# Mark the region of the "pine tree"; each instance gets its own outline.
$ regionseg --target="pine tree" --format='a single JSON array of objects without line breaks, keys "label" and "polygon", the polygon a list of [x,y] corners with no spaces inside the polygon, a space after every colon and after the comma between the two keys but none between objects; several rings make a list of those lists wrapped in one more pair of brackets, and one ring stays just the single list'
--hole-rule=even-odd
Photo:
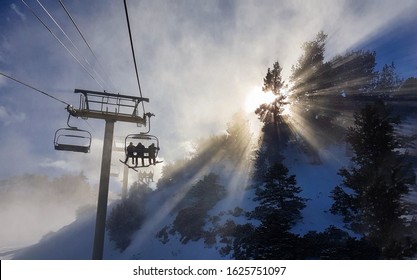
[{"label": "pine tree", "polygon": [[259,204],[252,213],[251,217],[259,220],[261,224],[252,231],[250,238],[246,237],[246,244],[240,244],[240,248],[244,248],[247,253],[246,257],[256,259],[293,259],[298,257],[299,245],[298,247],[299,238],[290,232],[291,227],[301,219],[301,211],[305,206],[305,199],[297,195],[301,192],[301,189],[296,183],[295,175],[289,175],[288,170],[281,162],[277,162],[268,169],[264,176],[262,185],[257,188],[255,201],[259,201]]},{"label": "pine tree", "polygon": [[274,132],[268,135],[272,137],[272,141],[277,145],[279,149],[283,146],[283,144],[286,140],[285,134],[288,134],[289,129],[283,117],[284,106],[287,104],[286,100],[286,96],[283,95],[282,90],[284,86],[284,82],[281,75],[282,68],[278,61],[273,64],[273,68],[268,68],[267,73],[264,80],[263,92],[270,92],[274,94],[275,98],[271,103],[267,104],[261,104],[255,111],[259,118],[264,124],[264,130],[270,130]]},{"label": "pine tree", "polygon": [[204,228],[205,223],[208,216],[207,213],[215,204],[225,196],[226,192],[225,187],[218,184],[218,174],[210,173],[191,187],[183,201],[179,206],[183,207],[178,213],[173,223],[172,231],[180,233],[181,237],[181,241],[184,245],[191,240],[195,241],[205,236],[206,232]]},{"label": "pine tree", "polygon": [[305,42],[302,46],[303,53],[298,60],[296,65],[292,67],[292,74],[290,78],[293,84],[293,90],[297,98],[303,98],[314,93],[328,87],[326,84],[329,81],[326,77],[329,68],[329,64],[324,62],[325,42],[328,35],[322,31],[317,34],[315,39],[309,42]]},{"label": "pine tree", "polygon": [[399,152],[401,145],[395,132],[394,126],[398,124],[399,120],[393,117],[390,112],[381,101],[373,105],[368,105],[354,116],[354,126],[349,129],[347,136],[347,140],[353,148],[352,168],[343,168],[338,172],[343,178],[343,182],[333,190],[332,195],[334,202],[331,208],[332,213],[342,215],[347,226],[354,231],[361,234],[381,249],[384,258],[403,258],[401,245],[405,239],[410,238],[411,224],[406,221],[406,215],[410,215],[410,210],[402,199],[410,192],[410,188],[415,185],[415,176],[411,164],[406,161],[404,155]]},{"label": "pine tree", "polygon": [[[323,143],[327,143],[335,131],[332,121],[336,117],[337,113],[332,107],[328,105],[325,97],[334,90],[331,77],[331,68],[329,63],[324,61],[325,46],[327,35],[323,32],[319,32],[312,41],[305,42],[302,46],[303,53],[299,58],[296,64],[292,66],[292,73],[290,77],[290,82],[291,86],[290,93],[291,110],[296,117],[295,123],[299,126],[303,126],[303,132],[299,135],[303,138],[299,142],[306,153],[311,159],[312,163],[317,164],[321,163],[318,149]],[[312,139],[314,134],[314,141]]]},{"label": "pine tree", "polygon": [[133,233],[141,228],[141,226],[145,219],[145,211],[143,201],[151,191],[149,187],[136,183],[131,186],[127,199],[122,200],[113,207],[107,219],[106,225],[110,240],[114,242],[117,248],[122,252],[130,245]]},{"label": "pine tree", "polygon": [[277,220],[282,230],[286,231],[290,229],[295,223],[301,219],[301,211],[305,206],[305,200],[297,195],[301,192],[301,188],[296,183],[295,175],[288,175],[288,170],[280,161],[271,166],[264,175],[263,185],[257,188],[255,201],[259,201],[259,206],[256,207],[252,215],[253,217],[259,219],[264,224],[268,224],[275,220]]},{"label": "pine tree", "polygon": [[391,65],[385,64],[382,69],[378,74],[376,77],[374,93],[375,95],[384,96],[389,96],[400,88],[403,83],[403,81],[396,72],[395,66],[392,62]]},{"label": "pine tree", "polygon": [[[332,85],[337,91],[338,95],[342,92],[348,95],[355,95],[363,93],[369,93],[372,89],[375,78],[377,74],[375,70],[376,60],[376,53],[362,50],[352,51],[336,56],[330,60]],[[347,109],[351,111],[351,108]]]}]

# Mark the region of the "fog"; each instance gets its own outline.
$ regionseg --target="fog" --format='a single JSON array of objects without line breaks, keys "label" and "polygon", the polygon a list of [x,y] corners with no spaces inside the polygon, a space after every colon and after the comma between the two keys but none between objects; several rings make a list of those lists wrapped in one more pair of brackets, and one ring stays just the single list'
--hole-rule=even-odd
[{"label": "fog", "polygon": [[[143,96],[151,99],[145,108],[156,115],[152,120],[151,133],[158,136],[161,144],[160,156],[167,163],[189,156],[193,141],[223,132],[232,115],[246,106],[246,100],[255,87],[261,88],[266,69],[278,60],[283,68],[284,78],[289,76],[291,68],[300,56],[302,43],[311,40],[322,30],[328,35],[326,56],[330,57],[366,44],[392,28],[405,25],[411,20],[417,4],[414,0],[394,1],[271,1],[164,1],[128,1],[132,32],[137,58]],[[52,143],[54,133],[58,128],[66,126],[67,114],[64,105],[0,76],[0,167],[1,191],[6,188],[19,190],[23,195],[9,195],[1,198],[2,220],[8,226],[2,226],[0,239],[3,244],[18,244],[34,242],[47,232],[58,228],[74,219],[77,207],[89,200],[89,196],[75,199],[69,202],[57,197],[49,197],[49,190],[42,190],[40,197],[31,197],[29,190],[35,186],[28,174],[40,174],[49,180],[68,174],[84,174],[94,190],[99,178],[104,124],[102,120],[74,120],[74,125],[92,132],[93,138],[91,154],[79,154],[54,151]],[[128,37],[123,1],[100,0],[90,1],[64,1],[98,58],[98,63],[84,44],[57,1],[41,1],[68,34],[105,82],[104,89],[99,86],[37,20],[21,1],[3,1],[0,10],[0,72],[7,73],[76,106],[79,97],[72,92],[76,88],[113,92],[138,96],[138,92]],[[27,1],[35,11],[67,45],[64,37],[35,1]],[[142,130],[134,125],[117,123],[114,135],[123,137]],[[110,183],[115,190],[121,186],[116,178]],[[124,156],[114,153],[113,158],[116,162]],[[416,55],[409,58],[415,67]],[[23,178],[19,184],[14,183],[15,178]]]},{"label": "fog", "polygon": [[81,174],[77,175],[68,175],[56,178],[49,178],[45,176],[37,175],[24,175],[6,180],[0,181],[0,218],[1,222],[0,241],[0,247],[3,251],[8,248],[14,248],[35,243],[40,240],[43,236],[49,232],[56,231],[64,225],[74,221],[77,215],[81,215],[83,211],[87,211],[95,202],[95,195],[85,176]]}]

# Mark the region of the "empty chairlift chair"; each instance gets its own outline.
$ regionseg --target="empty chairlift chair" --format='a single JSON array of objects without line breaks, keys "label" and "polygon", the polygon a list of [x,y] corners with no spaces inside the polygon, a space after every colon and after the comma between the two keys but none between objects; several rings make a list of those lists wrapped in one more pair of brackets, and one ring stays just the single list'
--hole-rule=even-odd
[{"label": "empty chairlift chair", "polygon": [[67,122],[68,126],[67,128],[62,128],[58,129],[55,133],[54,140],[54,144],[55,150],[66,151],[78,152],[85,153],[89,153],[91,145],[91,141],[92,137],[90,132],[86,130],[78,129],[77,127],[73,127],[69,125],[69,121],[70,115]]}]

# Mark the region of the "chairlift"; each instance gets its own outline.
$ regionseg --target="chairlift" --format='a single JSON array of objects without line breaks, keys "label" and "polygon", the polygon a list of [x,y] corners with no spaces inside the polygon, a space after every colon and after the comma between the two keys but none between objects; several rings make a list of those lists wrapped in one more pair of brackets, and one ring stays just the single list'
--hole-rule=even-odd
[{"label": "chairlift", "polygon": [[124,161],[120,160],[121,162],[137,172],[138,172],[137,168],[142,168],[152,166],[162,162],[157,160],[158,153],[160,149],[159,144],[159,140],[156,136],[143,133],[137,134],[130,134],[126,136],[125,141],[125,154],[126,156]]},{"label": "chairlift", "polygon": [[151,182],[154,182],[154,171],[153,167],[148,167],[138,172],[138,182],[143,184],[147,184]]},{"label": "chairlift", "polygon": [[79,129],[70,125],[69,124],[69,120],[71,115],[69,115],[67,122],[68,128],[62,128],[58,129],[55,133],[54,140],[54,144],[55,150],[76,152],[89,153],[91,145],[91,141],[92,137],[90,132],[86,130]]}]

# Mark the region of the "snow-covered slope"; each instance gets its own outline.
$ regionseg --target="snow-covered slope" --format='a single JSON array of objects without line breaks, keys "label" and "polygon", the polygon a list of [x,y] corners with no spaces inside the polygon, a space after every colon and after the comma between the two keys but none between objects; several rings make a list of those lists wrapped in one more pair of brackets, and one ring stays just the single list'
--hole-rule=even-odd
[{"label": "snow-covered slope", "polygon": [[[104,259],[225,259],[230,258],[230,254],[220,254],[220,249],[224,244],[219,242],[208,244],[202,238],[196,241],[184,242],[179,233],[170,230],[178,212],[178,204],[186,195],[191,186],[207,174],[200,174],[185,182],[179,182],[169,188],[153,192],[146,201],[146,220],[140,229],[133,235],[131,245],[121,253],[116,249],[114,243],[110,242],[106,235]],[[302,153],[294,149],[288,149],[285,154],[285,162],[291,173],[296,175],[297,181],[303,190],[301,196],[308,199],[306,207],[303,211],[303,220],[293,228],[293,232],[301,235],[311,230],[322,231],[330,225],[342,227],[341,218],[328,213],[331,203],[330,192],[340,181],[340,177],[336,174],[339,168],[348,164],[349,160],[345,155],[345,146],[327,148],[321,152],[322,164],[313,166]],[[37,244],[21,250],[14,255],[14,259],[90,259],[91,255],[94,230],[95,213],[90,212],[79,218],[73,223],[64,227],[58,231],[47,235]],[[216,219],[206,219],[205,229],[208,233],[215,228],[216,224],[221,224],[228,220],[240,225],[249,222],[245,216],[235,209],[243,209],[250,212],[255,206],[254,198],[254,190],[248,187],[248,171],[245,167],[237,171],[230,167],[222,166],[217,168],[213,167],[211,171],[219,174],[219,184],[226,186],[227,194],[207,213],[208,217],[216,217]]]},{"label": "snow-covered slope", "polygon": [[324,230],[331,225],[342,228],[343,224],[341,217],[333,215],[328,211],[333,202],[330,197],[331,191],[340,183],[341,177],[337,174],[340,167],[349,165],[349,159],[346,155],[345,145],[333,146],[320,152],[320,157],[322,160],[322,164],[317,164],[313,165],[309,163],[304,154],[291,150],[287,150],[285,157],[285,165],[289,168],[290,174],[296,175],[298,185],[303,189],[299,196],[309,199],[306,203],[306,208],[302,209],[303,220],[296,225],[292,230],[294,233],[303,235],[309,231],[314,230],[320,232]]}]

